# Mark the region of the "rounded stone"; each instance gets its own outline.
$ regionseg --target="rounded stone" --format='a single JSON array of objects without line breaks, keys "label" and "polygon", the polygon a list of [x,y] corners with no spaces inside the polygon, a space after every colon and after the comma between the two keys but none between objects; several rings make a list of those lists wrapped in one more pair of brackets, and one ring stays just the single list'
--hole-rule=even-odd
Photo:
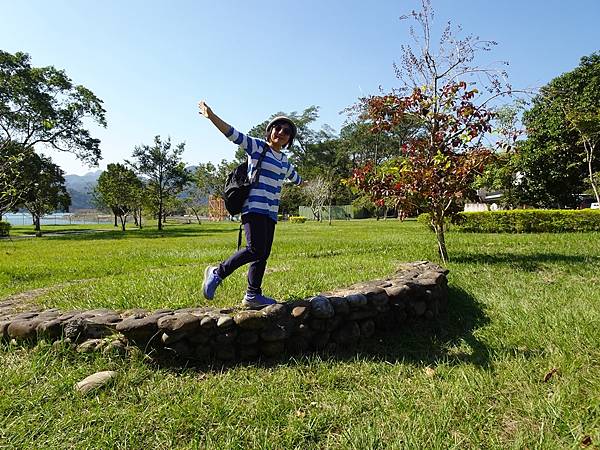
[{"label": "rounded stone", "polygon": [[318,319],[327,319],[333,317],[335,313],[334,309],[327,297],[320,296],[316,296],[310,300],[311,310],[311,315]]},{"label": "rounded stone", "polygon": [[200,327],[204,330],[211,330],[216,328],[217,326],[217,322],[214,317],[208,316],[206,316],[201,319],[200,323]]},{"label": "rounded stone", "polygon": [[38,337],[43,337],[52,340],[58,339],[61,336],[63,327],[63,322],[58,319],[51,320],[42,322],[38,325],[36,329]]},{"label": "rounded stone", "polygon": [[158,328],[169,333],[191,333],[199,329],[201,322],[199,317],[188,313],[178,313],[180,314],[167,315],[158,319],[157,324]]},{"label": "rounded stone", "polygon": [[37,335],[37,326],[41,323],[39,320],[31,319],[19,319],[11,321],[7,328],[7,333],[9,337],[18,340],[28,340],[35,339]]},{"label": "rounded stone", "polygon": [[292,317],[299,320],[303,320],[307,318],[309,314],[309,308],[305,306],[297,306],[293,308],[291,313]]},{"label": "rounded stone", "polygon": [[351,294],[346,296],[346,300],[352,310],[353,309],[363,308],[368,305],[366,304],[368,303],[367,298],[366,296],[360,293],[355,293],[357,294]]},{"label": "rounded stone", "polygon": [[240,328],[250,330],[261,330],[265,328],[268,323],[265,317],[261,311],[255,310],[247,310],[237,313],[234,317],[234,321]]},{"label": "rounded stone", "polygon": [[287,318],[288,314],[288,309],[285,304],[277,303],[278,304],[269,305],[262,309],[261,311],[264,316],[271,321],[279,321]]},{"label": "rounded stone", "polygon": [[144,344],[157,335],[158,331],[157,319],[150,317],[138,318],[140,319],[132,318],[126,319],[116,325],[116,330],[124,335],[129,339],[140,344]]},{"label": "rounded stone", "polygon": [[387,306],[389,302],[389,298],[385,291],[382,288],[380,292],[374,293],[367,295],[368,302],[376,309],[380,309],[383,307]]},{"label": "rounded stone", "polygon": [[336,315],[347,315],[350,311],[350,307],[346,298],[344,297],[333,296],[328,298],[334,309]]},{"label": "rounded stone", "polygon": [[394,304],[403,304],[407,299],[409,295],[410,289],[407,285],[403,284],[401,285],[395,285],[391,287],[385,289],[391,303]]},{"label": "rounded stone", "polygon": [[87,377],[79,382],[75,384],[75,389],[83,394],[99,388],[108,384],[111,380],[117,376],[117,373],[113,371],[101,371]]},{"label": "rounded stone", "polygon": [[228,328],[234,325],[235,323],[232,317],[228,315],[223,315],[219,317],[217,321],[217,327],[220,328],[225,329],[223,328]]}]

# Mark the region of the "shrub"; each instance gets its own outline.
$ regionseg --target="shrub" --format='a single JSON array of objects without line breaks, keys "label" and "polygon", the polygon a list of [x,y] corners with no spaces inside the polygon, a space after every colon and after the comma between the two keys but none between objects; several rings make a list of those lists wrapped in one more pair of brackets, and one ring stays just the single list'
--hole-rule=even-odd
[{"label": "shrub", "polygon": [[11,228],[11,224],[7,222],[3,221],[0,221],[0,236],[9,236],[9,232]]},{"label": "shrub", "polygon": [[289,220],[291,223],[303,223],[307,221],[306,217],[300,216],[291,216],[290,215]]},{"label": "shrub", "polygon": [[555,233],[562,232],[575,232],[600,231],[600,211],[589,210],[520,210],[473,212],[463,212],[458,215],[453,223],[458,231],[490,233],[512,233],[545,232]]}]

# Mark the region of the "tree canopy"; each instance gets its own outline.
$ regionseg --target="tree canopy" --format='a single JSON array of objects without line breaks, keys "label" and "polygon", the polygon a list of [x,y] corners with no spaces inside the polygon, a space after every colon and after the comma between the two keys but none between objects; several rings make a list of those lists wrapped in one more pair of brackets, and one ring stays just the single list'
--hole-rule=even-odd
[{"label": "tree canopy", "polygon": [[181,159],[185,146],[185,142],[172,147],[170,136],[165,142],[157,135],[152,146],[144,145],[136,146],[132,155],[134,159],[129,164],[139,174],[147,179],[147,192],[158,218],[158,229],[162,230],[164,210],[168,200],[181,192],[190,178]]},{"label": "tree canopy", "polygon": [[[530,203],[546,207],[556,207],[575,206],[578,200],[576,196],[585,190],[586,178],[591,182],[594,172],[598,171],[600,160],[595,148],[600,140],[600,54],[595,53],[583,57],[578,67],[553,79],[534,97],[531,109],[525,112],[523,120],[528,136],[527,142],[521,150],[522,154],[520,169],[523,175],[523,188]],[[598,188],[592,185],[598,199]]]},{"label": "tree canopy", "polygon": [[90,119],[102,126],[106,126],[105,113],[101,100],[88,89],[81,85],[75,85],[64,71],[51,67],[32,67],[28,54],[20,52],[13,54],[0,50],[0,151],[4,152],[10,145],[16,145],[22,149],[45,145],[57,150],[73,153],[78,159],[93,165],[101,158],[100,143],[99,139],[93,138],[83,122]]}]

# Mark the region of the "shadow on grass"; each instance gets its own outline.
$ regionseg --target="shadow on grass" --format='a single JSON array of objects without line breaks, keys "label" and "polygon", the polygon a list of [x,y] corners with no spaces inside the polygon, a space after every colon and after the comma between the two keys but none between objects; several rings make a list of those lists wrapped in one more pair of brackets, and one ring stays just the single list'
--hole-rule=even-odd
[{"label": "shadow on grass", "polygon": [[452,263],[469,264],[487,264],[491,265],[495,264],[502,265],[506,265],[527,272],[532,272],[540,270],[542,264],[579,264],[600,263],[600,256],[594,256],[574,255],[555,253],[545,253],[537,252],[529,254],[524,254],[501,252],[492,254],[470,253],[464,253],[458,252],[452,255]]},{"label": "shadow on grass", "polygon": [[45,233],[44,236],[56,240],[82,241],[101,240],[140,239],[195,237],[206,235],[237,232],[240,226],[232,223],[231,227],[224,228],[223,226],[217,227],[206,225],[202,225],[194,227],[187,226],[185,227],[174,226],[168,227],[160,231],[154,228],[127,230],[123,232],[120,230],[95,229],[83,230],[70,230],[50,231]]},{"label": "shadow on grass", "polygon": [[269,367],[297,364],[306,358],[316,355],[330,361],[353,361],[359,359],[376,362],[399,363],[408,363],[420,366],[435,365],[440,362],[452,364],[471,364],[485,368],[489,367],[490,350],[473,335],[475,331],[489,323],[489,319],[485,313],[483,305],[461,288],[449,287],[449,297],[448,312],[436,321],[422,321],[395,331],[378,332],[372,338],[362,341],[357,347],[339,350],[335,352],[314,352],[248,361],[227,363],[217,362],[199,364],[191,362],[182,365],[180,360],[165,358],[155,358],[154,362],[157,366],[178,372],[192,369],[205,372],[220,372],[229,368],[244,366]]}]

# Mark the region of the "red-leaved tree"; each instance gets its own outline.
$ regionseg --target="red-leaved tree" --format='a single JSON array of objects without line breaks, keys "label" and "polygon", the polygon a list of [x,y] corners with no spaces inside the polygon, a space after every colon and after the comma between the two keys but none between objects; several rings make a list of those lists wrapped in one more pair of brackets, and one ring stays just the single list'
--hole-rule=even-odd
[{"label": "red-leaved tree", "polygon": [[[491,130],[492,113],[486,106],[490,100],[511,93],[510,85],[501,82],[506,73],[471,65],[477,50],[489,50],[495,43],[472,36],[456,40],[449,24],[442,33],[438,46],[433,50],[431,31],[432,12],[429,0],[422,0],[423,11],[414,11],[407,17],[415,20],[423,33],[417,34],[411,26],[410,32],[417,45],[415,50],[409,46],[403,46],[402,68],[395,66],[397,76],[402,82],[401,87],[388,94],[361,98],[356,108],[362,117],[371,123],[371,131],[375,133],[386,132],[403,123],[413,123],[414,134],[403,147],[403,155],[378,166],[368,163],[354,172],[349,182],[380,204],[391,199],[404,215],[417,211],[427,212],[437,237],[439,253],[444,263],[448,260],[445,238],[445,223],[460,210],[462,201],[473,193],[472,184],[476,175],[481,172],[492,155],[492,151],[483,145],[483,136]],[[484,85],[486,93],[482,94],[475,86],[479,83]]]}]

